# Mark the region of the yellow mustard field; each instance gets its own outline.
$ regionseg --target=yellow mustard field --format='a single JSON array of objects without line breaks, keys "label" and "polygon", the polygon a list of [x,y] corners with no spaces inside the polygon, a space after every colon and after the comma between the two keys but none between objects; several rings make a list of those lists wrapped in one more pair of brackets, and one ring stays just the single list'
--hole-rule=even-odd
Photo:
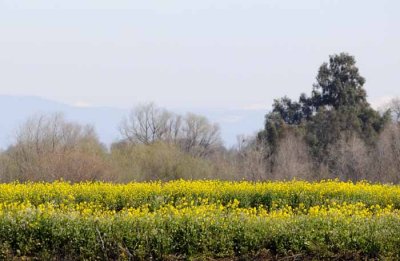
[{"label": "yellow mustard field", "polygon": [[71,184],[67,182],[14,184],[0,184],[0,255],[5,259],[20,257],[48,259],[131,260],[167,260],[218,258],[264,259],[275,258],[284,258],[292,256],[307,258],[383,258],[400,259],[400,186],[362,183],[357,184],[334,181],[325,181],[313,183],[300,181],[280,182],[234,182],[212,181],[181,181],[164,182],[117,184],[96,182]]}]

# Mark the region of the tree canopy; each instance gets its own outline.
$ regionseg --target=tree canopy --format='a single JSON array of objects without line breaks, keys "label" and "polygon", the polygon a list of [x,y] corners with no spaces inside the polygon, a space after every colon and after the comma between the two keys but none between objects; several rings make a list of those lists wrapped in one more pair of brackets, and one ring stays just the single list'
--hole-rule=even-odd
[{"label": "tree canopy", "polygon": [[371,144],[384,125],[389,119],[388,111],[382,115],[370,107],[367,101],[367,94],[364,88],[365,78],[361,76],[357,67],[355,58],[347,53],[330,55],[329,62],[323,63],[319,68],[315,83],[309,98],[305,93],[301,94],[298,101],[293,101],[286,96],[280,99],[274,100],[272,111],[265,116],[265,127],[258,137],[274,148],[287,131],[296,131],[302,133],[310,147],[310,151],[317,157],[323,157],[323,154],[329,145],[339,140],[343,136],[350,136],[354,134],[365,140],[367,144]]}]

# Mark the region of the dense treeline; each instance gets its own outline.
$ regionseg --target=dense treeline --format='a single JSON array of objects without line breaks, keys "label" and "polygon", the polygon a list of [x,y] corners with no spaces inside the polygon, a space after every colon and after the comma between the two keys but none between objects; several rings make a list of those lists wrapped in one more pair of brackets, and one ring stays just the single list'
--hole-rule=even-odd
[{"label": "dense treeline", "polygon": [[310,97],[303,93],[296,102],[287,97],[275,100],[272,109],[265,117],[265,128],[253,137],[239,136],[237,145],[232,148],[223,147],[218,125],[199,115],[191,114],[179,115],[158,107],[153,104],[146,104],[135,107],[119,126],[121,138],[108,148],[100,142],[93,127],[67,121],[59,114],[34,116],[29,119],[17,130],[14,143],[0,154],[0,181],[51,181],[61,179],[72,181],[93,180],[104,180],[121,182],[150,180],[193,179],[214,178],[232,180],[242,180],[296,179],[317,180],[331,178],[356,181],[363,180],[398,183],[400,179],[400,100],[394,99],[381,111],[376,111],[369,105],[364,87],[365,80],[360,74],[353,56],[343,53],[330,56],[328,63],[323,63],[320,67]]},{"label": "dense treeline", "polygon": [[[330,56],[329,62],[321,65],[310,97],[303,93],[297,102],[285,97],[274,101],[272,112],[266,114],[265,129],[258,134],[258,140],[262,142],[270,149],[266,157],[272,172],[276,172],[278,176],[295,175],[306,178],[339,178],[345,180],[357,180],[366,179],[374,181],[398,182],[398,153],[399,149],[398,142],[399,127],[398,122],[398,100],[393,100],[389,109],[379,112],[373,109],[367,101],[367,94],[363,87],[365,80],[359,73],[354,57],[344,53]],[[394,113],[392,121],[390,113]],[[307,173],[313,175],[307,177]],[[290,143],[291,138],[295,141]],[[281,166],[286,166],[283,170]]]}]

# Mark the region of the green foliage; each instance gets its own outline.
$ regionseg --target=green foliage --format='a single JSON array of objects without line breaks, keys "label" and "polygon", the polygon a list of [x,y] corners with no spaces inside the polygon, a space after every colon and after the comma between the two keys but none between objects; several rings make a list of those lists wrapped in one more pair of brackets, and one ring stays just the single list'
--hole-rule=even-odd
[{"label": "green foliage", "polygon": [[299,124],[300,124],[305,116],[305,114],[303,111],[303,107],[301,103],[295,102],[294,102],[289,98],[285,96],[279,100],[274,100],[272,115],[268,117],[278,116],[286,123],[290,125]]},{"label": "green foliage", "polygon": [[312,97],[313,106],[318,110],[318,108],[323,107],[330,106],[336,109],[343,107],[355,107],[366,103],[366,92],[363,87],[365,80],[359,73],[358,69],[355,65],[356,62],[354,57],[345,53],[341,53],[338,55],[336,54],[329,57],[329,63],[324,63],[320,66],[316,80],[318,81],[314,86]]},{"label": "green foliage", "polygon": [[258,136],[268,143],[271,147],[276,148],[278,141],[284,137],[283,133],[288,130],[298,130],[305,133],[305,138],[313,155],[318,161],[322,161],[326,155],[328,147],[343,137],[349,137],[356,135],[363,139],[366,143],[372,145],[383,128],[386,123],[390,120],[389,111],[381,115],[369,106],[366,100],[366,92],[363,87],[365,80],[359,73],[354,57],[345,53],[341,53],[338,55],[332,55],[329,59],[329,63],[323,63],[319,69],[314,86],[311,97],[308,98],[305,94],[300,95],[299,102],[295,102],[286,97],[279,100],[275,100],[272,111],[266,115],[265,130]]},{"label": "green foliage", "polygon": [[[400,241],[399,186],[377,185],[362,183],[355,184],[331,181],[317,183],[299,182],[279,182],[265,183],[202,181],[194,182],[177,181],[166,183],[133,183],[124,185],[107,183],[85,183],[72,185],[64,182],[20,184],[0,184],[0,259],[5,260],[180,260],[223,258],[230,259],[261,260],[279,257],[289,258],[295,256],[301,259],[354,259],[361,260],[375,258],[398,260],[400,256],[399,245]],[[122,204],[116,208],[116,202]]]},{"label": "green foliage", "polygon": [[[317,259],[346,257],[351,258],[385,258],[396,259],[400,257],[398,249],[400,230],[400,222],[398,218],[384,217],[374,217],[370,219],[348,219],[329,217],[324,218],[299,216],[291,219],[239,219],[231,213],[214,217],[215,225],[207,223],[210,219],[202,218],[175,217],[171,220],[171,216],[145,217],[132,219],[116,216],[112,221],[104,218],[94,219],[79,218],[69,219],[68,215],[35,215],[35,213],[18,215],[3,216],[0,220],[0,255],[5,259],[28,256],[40,259],[100,260],[171,260],[188,259],[198,257],[228,257],[252,255],[263,249],[268,249],[272,255],[287,256],[294,254],[305,257],[313,257]],[[31,223],[37,223],[34,227],[26,225]]]}]

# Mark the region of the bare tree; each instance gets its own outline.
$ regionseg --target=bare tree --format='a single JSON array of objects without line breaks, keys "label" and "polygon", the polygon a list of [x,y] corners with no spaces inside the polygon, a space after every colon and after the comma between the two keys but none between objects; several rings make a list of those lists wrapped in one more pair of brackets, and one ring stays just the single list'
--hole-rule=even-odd
[{"label": "bare tree", "polygon": [[399,123],[400,123],[400,97],[395,97],[381,106],[378,109],[382,114],[387,112],[388,111],[389,111],[393,121]]},{"label": "bare tree", "polygon": [[16,145],[23,145],[24,149],[29,148],[39,154],[45,152],[64,151],[75,148],[81,141],[97,139],[95,132],[93,127],[89,125],[83,126],[76,123],[67,122],[62,114],[58,113],[51,115],[37,115],[30,118],[22,125],[16,133]]},{"label": "bare tree", "polygon": [[134,144],[150,144],[156,141],[164,141],[176,139],[179,135],[181,120],[182,118],[164,109],[158,108],[153,102],[135,107],[130,113],[127,118],[124,119],[120,127],[120,132],[123,138]]},{"label": "bare tree", "polygon": [[183,117],[158,107],[152,103],[136,106],[123,121],[120,127],[120,132],[124,140],[132,144],[144,144],[148,145],[159,141],[178,145],[184,151],[190,153],[195,156],[205,156],[221,145],[221,141],[219,128],[217,124],[210,123],[205,117],[190,113]]},{"label": "bare tree", "polygon": [[6,152],[9,164],[7,168],[8,173],[8,177],[22,181],[27,180],[42,180],[49,181],[61,178],[74,181],[90,179],[100,179],[105,178],[106,167],[103,158],[105,151],[98,139],[92,126],[83,126],[77,123],[67,122],[61,114],[54,114],[52,115],[38,115],[30,118],[16,131],[16,141]]},{"label": "bare tree", "polygon": [[367,148],[365,144],[361,139],[354,135],[347,138],[343,137],[335,144],[329,148],[328,157],[328,165],[333,179],[334,178],[338,178],[342,180],[348,180],[357,181],[369,178],[368,177],[368,168],[370,163],[369,158],[369,154]]},{"label": "bare tree", "polygon": [[273,156],[273,174],[275,179],[282,179],[289,180],[295,178],[306,179],[310,179],[312,175],[312,163],[311,159],[309,155],[308,148],[301,136],[291,133],[287,133],[285,138],[280,141],[276,152]]},{"label": "bare tree", "polygon": [[199,156],[206,156],[217,149],[221,144],[219,125],[211,123],[206,117],[190,113],[188,113],[184,118],[181,133],[180,143],[183,150],[194,155]]},{"label": "bare tree", "polygon": [[389,104],[389,108],[392,113],[393,117],[396,122],[400,122],[400,98],[398,97],[396,97],[391,100]]},{"label": "bare tree", "polygon": [[259,144],[254,136],[250,136],[239,135],[237,138],[237,142],[235,154],[236,154],[236,159],[234,163],[237,172],[237,176],[248,180],[257,181],[261,180],[272,179],[269,171],[268,162],[265,158],[267,154],[268,147],[263,144]]},{"label": "bare tree", "polygon": [[372,154],[373,161],[371,165],[371,173],[373,174],[370,178],[374,181],[400,183],[400,126],[397,124],[389,124],[380,135],[375,149]]}]

